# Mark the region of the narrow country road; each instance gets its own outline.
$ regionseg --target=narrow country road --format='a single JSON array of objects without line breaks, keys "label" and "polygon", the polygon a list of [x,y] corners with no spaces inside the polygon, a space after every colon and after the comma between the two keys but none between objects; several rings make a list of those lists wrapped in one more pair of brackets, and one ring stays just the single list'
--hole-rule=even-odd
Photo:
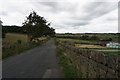
[{"label": "narrow country road", "polygon": [[38,47],[25,52],[20,54],[21,55],[17,55],[4,60],[3,59],[2,66],[2,77],[5,78],[63,78],[63,75],[58,64],[56,56],[56,47],[54,43],[54,39],[50,39],[48,42],[43,45]]}]

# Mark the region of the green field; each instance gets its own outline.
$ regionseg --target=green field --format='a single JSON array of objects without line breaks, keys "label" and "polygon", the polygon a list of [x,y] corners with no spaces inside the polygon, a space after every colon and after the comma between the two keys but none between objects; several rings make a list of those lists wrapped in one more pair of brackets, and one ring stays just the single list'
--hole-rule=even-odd
[{"label": "green field", "polygon": [[75,47],[83,48],[94,49],[108,49],[108,48],[103,46],[97,45],[93,45],[81,44],[75,44]]},{"label": "green field", "polygon": [[18,40],[22,40],[21,41],[26,43],[27,41],[27,35],[26,34],[22,34],[12,33],[6,33],[6,37],[4,39],[3,37],[3,42],[7,42],[14,43],[18,41]]},{"label": "green field", "polygon": [[[25,34],[12,33],[6,33],[6,37],[4,39],[3,37],[3,42],[15,43],[16,42],[19,40],[21,40],[23,44],[24,43],[27,43],[28,39],[28,36]],[[47,38],[45,37],[40,37],[39,40],[45,40]],[[32,40],[35,41],[37,40]]]},{"label": "green field", "polygon": [[112,38],[113,39],[120,38],[119,35],[115,34],[113,34],[101,33],[95,34],[97,33],[93,34],[56,34],[57,37],[72,37],[70,38],[74,37],[72,38],[78,38],[84,35],[86,35],[90,38],[92,36],[96,36],[100,39],[107,39]]},{"label": "green field", "polygon": [[72,42],[75,44],[75,48],[76,47],[88,49],[110,49],[108,50],[113,49],[119,49],[117,48],[107,48],[109,47],[99,45],[96,41],[89,41],[85,40],[71,39],[61,38],[57,38],[58,41],[65,41]]},{"label": "green field", "polygon": [[93,41],[81,40],[73,39],[69,39],[61,38],[57,38],[58,40],[63,41],[68,41],[72,42],[81,43],[93,44],[97,44],[99,42]]},{"label": "green field", "polygon": [[[41,45],[46,42],[49,38],[50,37],[41,37],[38,39],[43,41],[37,42],[36,40],[32,40],[38,43],[33,43],[29,45],[28,44],[30,43],[26,42],[29,40],[27,40],[28,38],[26,34],[22,34],[12,33],[7,33],[5,38],[3,38],[3,40],[1,41],[3,41],[3,45],[5,45],[2,47],[6,46],[8,45],[4,44],[5,43],[7,42],[7,44],[8,42],[10,47],[13,43],[14,44],[16,45],[15,46],[15,47],[11,49],[12,48],[9,48],[5,49],[2,53],[2,57],[3,59],[13,55],[15,55],[27,50],[34,48]],[[15,44],[15,43],[18,43],[18,40],[21,40],[23,42],[21,44]]]}]

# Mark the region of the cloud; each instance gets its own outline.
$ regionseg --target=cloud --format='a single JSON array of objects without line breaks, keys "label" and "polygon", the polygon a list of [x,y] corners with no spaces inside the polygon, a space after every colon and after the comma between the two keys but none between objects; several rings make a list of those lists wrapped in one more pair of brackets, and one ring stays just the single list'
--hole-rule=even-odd
[{"label": "cloud", "polygon": [[86,8],[85,7],[85,12],[88,13],[89,18],[94,18],[102,16],[117,8],[116,4],[117,6],[117,3],[111,2],[96,2],[94,3],[88,4]]},{"label": "cloud", "polygon": [[[65,1],[49,2],[42,2],[38,0],[23,0],[19,1],[13,0],[12,1],[8,0],[2,0],[0,7],[0,15],[2,22],[3,20],[3,25],[22,25],[22,21],[23,23],[24,21],[31,11],[34,10],[41,16],[45,17],[48,21],[52,23],[51,26],[52,27],[56,29],[56,32],[60,32],[58,33],[65,32],[81,33],[84,32],[116,32],[118,28],[117,23],[117,17],[118,19],[117,11],[118,3],[116,2],[101,1],[99,0],[101,2],[94,2],[76,1],[78,0],[73,1],[69,1],[63,2]],[[86,0],[89,1],[95,1],[93,0]],[[114,30],[113,28],[114,26]]]},{"label": "cloud", "polygon": [[5,11],[1,11],[3,12],[0,12],[0,15],[7,16],[9,14]]}]

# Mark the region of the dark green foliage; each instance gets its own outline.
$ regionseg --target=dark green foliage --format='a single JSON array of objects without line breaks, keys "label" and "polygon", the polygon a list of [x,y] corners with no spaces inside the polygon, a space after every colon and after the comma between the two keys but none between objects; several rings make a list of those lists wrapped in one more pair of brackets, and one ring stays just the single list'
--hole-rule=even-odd
[{"label": "dark green foliage", "polygon": [[25,31],[21,28],[23,27],[17,26],[2,26],[2,38],[5,38],[5,34],[8,33],[20,33],[25,34]]},{"label": "dark green foliage", "polygon": [[100,39],[96,36],[92,36],[91,35],[90,40],[98,40]]},{"label": "dark green foliage", "polygon": [[92,40],[101,41],[112,41],[119,40],[120,38],[120,37],[119,33],[93,33],[89,34],[91,33],[87,34],[81,34],[83,33],[79,34],[56,34],[56,37],[59,38],[63,38],[72,39],[85,40],[90,40],[94,41]]},{"label": "dark green foliage", "polygon": [[33,11],[34,12],[31,12],[29,16],[28,15],[27,19],[23,24],[23,26],[24,32],[25,30],[29,38],[29,41],[33,41],[31,40],[34,39],[38,40],[38,38],[42,36],[46,36],[49,35],[50,36],[55,34],[55,33],[54,29],[49,27],[50,25],[51,24],[47,22],[45,18],[38,15],[37,14],[37,13]]},{"label": "dark green foliage", "polygon": [[89,40],[89,36],[88,35],[84,35],[80,38],[83,40]]},{"label": "dark green foliage", "polygon": [[22,40],[19,40],[17,41],[19,45],[20,44],[22,43]]},{"label": "dark green foliage", "polygon": [[2,31],[4,32],[5,31],[7,33],[25,33],[21,26],[17,26],[13,25],[15,26],[2,26]]},{"label": "dark green foliage", "polygon": [[6,30],[2,28],[2,38],[5,38],[5,34],[8,32]]}]

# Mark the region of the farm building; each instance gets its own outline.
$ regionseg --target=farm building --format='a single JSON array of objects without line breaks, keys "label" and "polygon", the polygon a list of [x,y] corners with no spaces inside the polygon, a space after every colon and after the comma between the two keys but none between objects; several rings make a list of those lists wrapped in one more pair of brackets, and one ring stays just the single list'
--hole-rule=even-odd
[{"label": "farm building", "polygon": [[120,43],[111,42],[105,45],[108,47],[111,48],[120,48]]}]

